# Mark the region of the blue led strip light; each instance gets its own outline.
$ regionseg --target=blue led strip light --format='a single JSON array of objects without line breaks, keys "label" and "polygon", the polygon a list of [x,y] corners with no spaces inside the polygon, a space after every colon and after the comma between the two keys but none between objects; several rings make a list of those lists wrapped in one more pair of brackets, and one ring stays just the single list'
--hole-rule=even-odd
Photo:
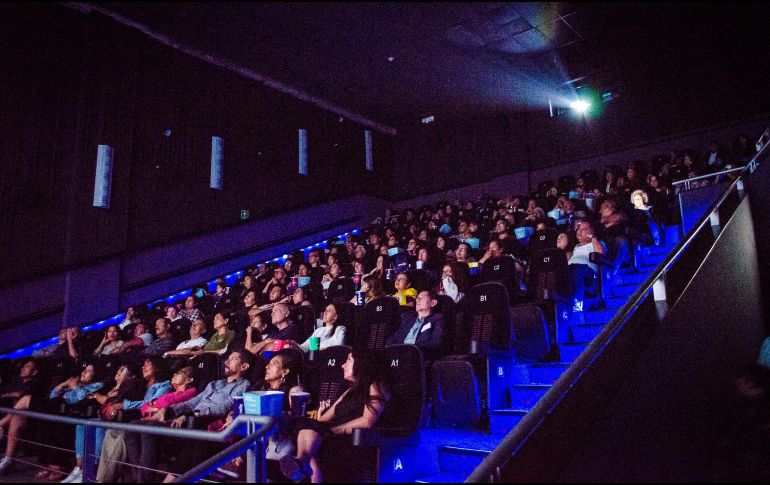
[{"label": "blue led strip light", "polygon": [[[0,359],[4,359],[8,358],[15,359],[29,356],[36,350],[58,342],[58,335],[49,339],[37,342],[33,344],[5,354],[0,355]],[[83,333],[95,330],[99,330],[111,324],[122,322],[125,317],[125,313],[120,313],[106,319],[101,320],[82,327]],[[146,305],[150,308],[157,303],[165,301],[171,303],[180,298],[189,296],[192,292],[192,289],[187,289],[153,301]],[[243,273],[243,271],[238,271],[224,276],[228,285],[232,285]],[[317,248],[326,248],[327,242],[323,241],[315,244],[312,244],[301,250],[306,254],[311,250]],[[285,262],[289,255],[285,253],[280,257],[269,260],[257,264],[276,262]],[[360,230],[356,229],[340,235],[336,237],[342,239],[350,234],[359,234]],[[216,278],[208,282],[210,290],[215,287],[216,283]]]}]

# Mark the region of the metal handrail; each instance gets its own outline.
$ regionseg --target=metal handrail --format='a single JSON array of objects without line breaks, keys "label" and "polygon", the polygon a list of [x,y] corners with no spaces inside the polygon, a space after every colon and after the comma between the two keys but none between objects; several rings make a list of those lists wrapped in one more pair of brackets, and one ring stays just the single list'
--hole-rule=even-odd
[{"label": "metal handrail", "polygon": [[749,164],[733,168],[727,169],[717,172],[699,176],[689,178],[672,182],[672,185],[678,185],[685,184],[686,186],[691,182],[702,179],[712,178],[713,177],[744,170]]},{"label": "metal handrail", "polygon": [[[218,467],[241,455],[245,452],[249,454],[247,461],[249,465],[247,469],[247,483],[264,482],[258,477],[264,477],[266,472],[266,466],[264,448],[264,441],[265,437],[263,434],[255,433],[250,430],[247,436],[229,446],[176,478],[172,483],[194,483],[209,475],[214,470]],[[254,450],[254,445],[259,446],[258,450]]]},{"label": "metal handrail", "polygon": [[[236,417],[228,427],[216,432],[141,425],[91,419],[76,418],[17,409],[0,407],[0,412],[59,423],[84,426],[86,430],[86,447],[90,446],[88,430],[98,427],[136,433],[140,433],[184,439],[203,440],[213,442],[224,442],[245,424],[248,432],[246,437],[231,445],[175,479],[176,483],[190,481],[199,481],[217,467],[235,457],[247,452],[247,481],[251,483],[264,481],[266,472],[265,451],[265,441],[267,434],[276,424],[275,418],[268,416],[242,414]],[[84,480],[89,481],[92,470],[92,460],[86,459],[84,463]]]},{"label": "metal handrail", "polygon": [[222,430],[216,432],[175,428],[169,428],[91,419],[76,418],[4,407],[0,407],[0,412],[22,416],[51,422],[92,427],[99,427],[109,429],[179,438],[184,438],[216,442],[223,442],[233,434],[240,425],[253,423],[261,426],[255,433],[263,434],[271,429],[275,423],[275,419],[268,416],[242,414],[235,418],[229,426]]},{"label": "metal handrail", "polygon": [[686,239],[680,242],[672,253],[660,263],[640,287],[625,303],[600,333],[587,347],[544,395],[498,445],[466,479],[465,483],[483,482],[495,474],[516,451],[521,448],[598,357],[605,346],[614,339],[654,287],[658,281],[662,281],[666,273],[683,252],[694,240],[711,219],[711,215],[716,212],[736,188],[743,199],[743,179],[745,171],[753,172],[756,168],[758,157],[764,153],[768,143],[743,167],[741,175],[725,190],[723,194],[704,214],[689,233]]}]

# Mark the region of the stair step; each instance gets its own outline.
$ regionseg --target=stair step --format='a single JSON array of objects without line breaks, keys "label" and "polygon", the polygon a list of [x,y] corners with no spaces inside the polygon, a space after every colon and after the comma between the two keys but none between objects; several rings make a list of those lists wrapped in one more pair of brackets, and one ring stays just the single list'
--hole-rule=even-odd
[{"label": "stair step", "polygon": [[627,299],[626,297],[618,297],[610,296],[605,299],[605,307],[608,309],[616,310],[623,306],[626,303]]},{"label": "stair step", "polygon": [[680,238],[679,231],[679,226],[665,226],[665,239],[666,245],[674,245],[678,244]]},{"label": "stair step", "polygon": [[530,383],[545,384],[552,384],[569,368],[570,364],[568,363],[549,363],[545,364],[536,364],[530,365],[528,370]]},{"label": "stair step", "polygon": [[425,477],[423,477],[414,480],[414,483],[460,483],[464,482],[468,475],[463,473],[455,472],[445,472]]},{"label": "stair step", "polygon": [[489,411],[490,425],[491,435],[506,435],[520,422],[523,417],[527,414],[528,410],[518,409],[495,409]]},{"label": "stair step", "polygon": [[510,393],[510,408],[515,409],[531,409],[538,400],[550,389],[551,385],[545,384],[527,384],[525,385],[514,385],[509,387]]},{"label": "stair step", "polygon": [[582,343],[562,344],[560,346],[560,361],[563,363],[571,363],[575,361],[580,354],[584,351],[587,346],[587,343],[583,342]]},{"label": "stair step", "polygon": [[573,339],[576,342],[589,342],[593,340],[604,329],[606,324],[587,324],[583,325],[576,325],[571,328]]},{"label": "stair step", "polygon": [[619,284],[621,285],[616,285],[612,287],[612,294],[617,297],[622,297],[627,299],[629,297],[639,288],[639,284]]},{"label": "stair step", "polygon": [[606,324],[614,317],[616,313],[616,309],[610,309],[608,310],[590,310],[584,312],[584,318],[585,324],[591,325],[592,324]]},{"label": "stair step", "polygon": [[622,283],[620,284],[624,285],[633,284],[637,286],[646,280],[649,276],[649,271],[644,273],[630,273],[621,275],[619,279]]},{"label": "stair step", "polygon": [[476,448],[453,446],[440,446],[438,450],[439,468],[442,473],[450,472],[455,473],[464,474],[462,481],[482,462],[491,451]]}]

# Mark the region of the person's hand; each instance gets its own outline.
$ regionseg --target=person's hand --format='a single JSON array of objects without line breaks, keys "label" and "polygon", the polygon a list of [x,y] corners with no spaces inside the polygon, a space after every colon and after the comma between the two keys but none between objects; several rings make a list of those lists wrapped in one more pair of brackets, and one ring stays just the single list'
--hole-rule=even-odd
[{"label": "person's hand", "polygon": [[248,325],[245,330],[247,335],[250,336],[252,333],[254,329],[255,328],[251,325]]},{"label": "person's hand", "polygon": [[100,405],[104,405],[109,398],[107,395],[95,394],[97,395],[93,395],[93,399],[97,401]]},{"label": "person's hand", "polygon": [[182,415],[172,420],[171,425],[172,428],[181,428],[184,424],[186,420],[186,416]]},{"label": "person's hand", "polygon": [[76,377],[72,377],[66,381],[66,383],[67,387],[72,388],[76,387],[78,383],[78,378]]}]

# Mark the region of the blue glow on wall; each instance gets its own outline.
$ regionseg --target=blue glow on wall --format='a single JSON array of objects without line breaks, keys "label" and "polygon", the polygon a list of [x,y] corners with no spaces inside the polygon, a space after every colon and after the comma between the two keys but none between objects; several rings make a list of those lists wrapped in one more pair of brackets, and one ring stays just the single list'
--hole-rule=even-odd
[{"label": "blue glow on wall", "polygon": [[[10,358],[15,359],[30,356],[34,350],[58,342],[58,336],[41,341],[11,352],[0,355],[0,359]],[[120,313],[108,318],[81,327],[84,332],[99,330],[113,323],[119,323],[123,321],[125,317],[125,313]],[[182,297],[186,298],[192,293],[193,289],[189,288],[176,293],[169,294],[165,297],[153,301],[145,305],[149,308],[160,302],[172,302]],[[239,271],[225,276],[226,281],[228,285],[233,284],[243,273],[243,271]],[[288,258],[288,254],[284,254],[279,258],[275,258],[271,260],[267,260],[262,263],[284,261]],[[359,234],[360,230],[357,229],[337,237],[342,238],[348,234]],[[327,242],[323,241],[315,244],[316,247],[327,247]],[[207,284],[211,285],[210,291],[216,286],[216,278]]]}]

